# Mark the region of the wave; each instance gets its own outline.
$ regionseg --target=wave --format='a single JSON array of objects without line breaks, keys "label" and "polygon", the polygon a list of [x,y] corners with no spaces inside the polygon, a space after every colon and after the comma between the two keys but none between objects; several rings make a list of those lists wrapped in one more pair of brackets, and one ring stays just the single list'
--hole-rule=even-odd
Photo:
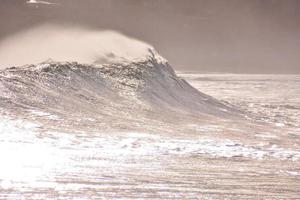
[{"label": "wave", "polygon": [[183,118],[187,116],[199,117],[204,116],[214,116],[227,118],[239,116],[240,112],[230,106],[221,103],[214,98],[200,92],[191,86],[183,79],[178,77],[168,62],[161,57],[156,53],[151,50],[149,55],[138,60],[118,62],[107,64],[96,65],[82,64],[75,62],[63,62],[47,61],[39,64],[8,68],[0,72],[0,103],[2,108],[10,109],[11,112],[27,115],[29,110],[55,114],[65,119],[69,119],[73,117],[88,118],[98,118],[114,120],[129,120],[167,118],[171,118],[177,114]]}]

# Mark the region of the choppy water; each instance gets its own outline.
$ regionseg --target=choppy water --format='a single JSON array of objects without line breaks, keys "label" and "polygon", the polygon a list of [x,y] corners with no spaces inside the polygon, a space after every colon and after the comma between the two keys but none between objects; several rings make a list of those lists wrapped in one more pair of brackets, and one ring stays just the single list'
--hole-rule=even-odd
[{"label": "choppy water", "polygon": [[[245,113],[249,113],[258,121],[220,118],[208,116],[174,115],[151,112],[129,114],[133,111],[115,106],[113,111],[101,107],[101,115],[95,115],[97,108],[90,111],[93,115],[83,112],[81,116],[75,110],[73,115],[67,116],[58,111],[59,106],[46,110],[43,106],[27,108],[25,114],[20,107],[15,111],[11,108],[1,107],[0,136],[0,199],[167,199],[297,199],[300,195],[300,131],[299,124],[300,76],[252,75],[215,75],[179,74],[199,90],[220,100],[234,105]],[[132,101],[138,98],[133,95],[129,97]],[[119,113],[120,119],[112,117]],[[140,106],[147,107],[142,100]]]}]

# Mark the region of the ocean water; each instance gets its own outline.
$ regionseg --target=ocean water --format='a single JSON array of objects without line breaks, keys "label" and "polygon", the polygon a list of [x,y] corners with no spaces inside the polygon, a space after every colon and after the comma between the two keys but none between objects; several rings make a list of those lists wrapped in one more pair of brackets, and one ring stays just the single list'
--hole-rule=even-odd
[{"label": "ocean water", "polygon": [[[60,75],[55,74],[57,69],[42,66],[37,70],[13,70],[1,74],[0,143],[0,199],[298,199],[300,194],[300,76],[292,75],[248,75],[177,73],[178,77],[168,70],[156,72],[160,74],[159,79],[145,79],[144,72],[138,71],[141,76],[137,76],[131,72],[122,77],[104,69],[100,72],[95,69],[92,74],[84,68],[59,68]],[[196,93],[182,78],[198,90],[215,98]],[[190,101],[195,101],[201,99],[200,105]],[[34,79],[36,72],[40,80]],[[98,82],[100,74],[103,79]],[[123,73],[124,69],[117,68]]]}]

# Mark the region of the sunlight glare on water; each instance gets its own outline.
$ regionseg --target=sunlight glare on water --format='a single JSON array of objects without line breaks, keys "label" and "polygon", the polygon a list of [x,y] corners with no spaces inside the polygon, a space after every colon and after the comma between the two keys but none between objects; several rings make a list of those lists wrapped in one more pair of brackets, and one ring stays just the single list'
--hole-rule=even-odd
[{"label": "sunlight glare on water", "polygon": [[17,182],[29,185],[36,185],[40,178],[48,175],[52,171],[59,168],[67,159],[66,155],[62,155],[63,151],[40,139],[36,131],[37,127],[35,124],[20,120],[14,120],[2,117],[0,125],[0,129],[2,130],[0,137],[0,156],[1,160],[0,171],[1,188],[7,188],[14,187],[14,183]]}]

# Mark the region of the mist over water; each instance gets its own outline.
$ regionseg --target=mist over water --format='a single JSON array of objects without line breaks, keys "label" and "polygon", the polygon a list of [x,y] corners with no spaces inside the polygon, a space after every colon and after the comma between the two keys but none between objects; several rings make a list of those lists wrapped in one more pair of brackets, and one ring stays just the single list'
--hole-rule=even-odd
[{"label": "mist over water", "polygon": [[126,36],[118,32],[110,30],[95,30],[79,27],[66,27],[55,25],[42,25],[16,34],[1,41],[0,44],[0,69],[8,67],[39,63],[51,59],[55,61],[75,61],[80,63],[95,64],[103,64],[118,60],[130,60],[145,57],[153,47],[143,42]]}]

